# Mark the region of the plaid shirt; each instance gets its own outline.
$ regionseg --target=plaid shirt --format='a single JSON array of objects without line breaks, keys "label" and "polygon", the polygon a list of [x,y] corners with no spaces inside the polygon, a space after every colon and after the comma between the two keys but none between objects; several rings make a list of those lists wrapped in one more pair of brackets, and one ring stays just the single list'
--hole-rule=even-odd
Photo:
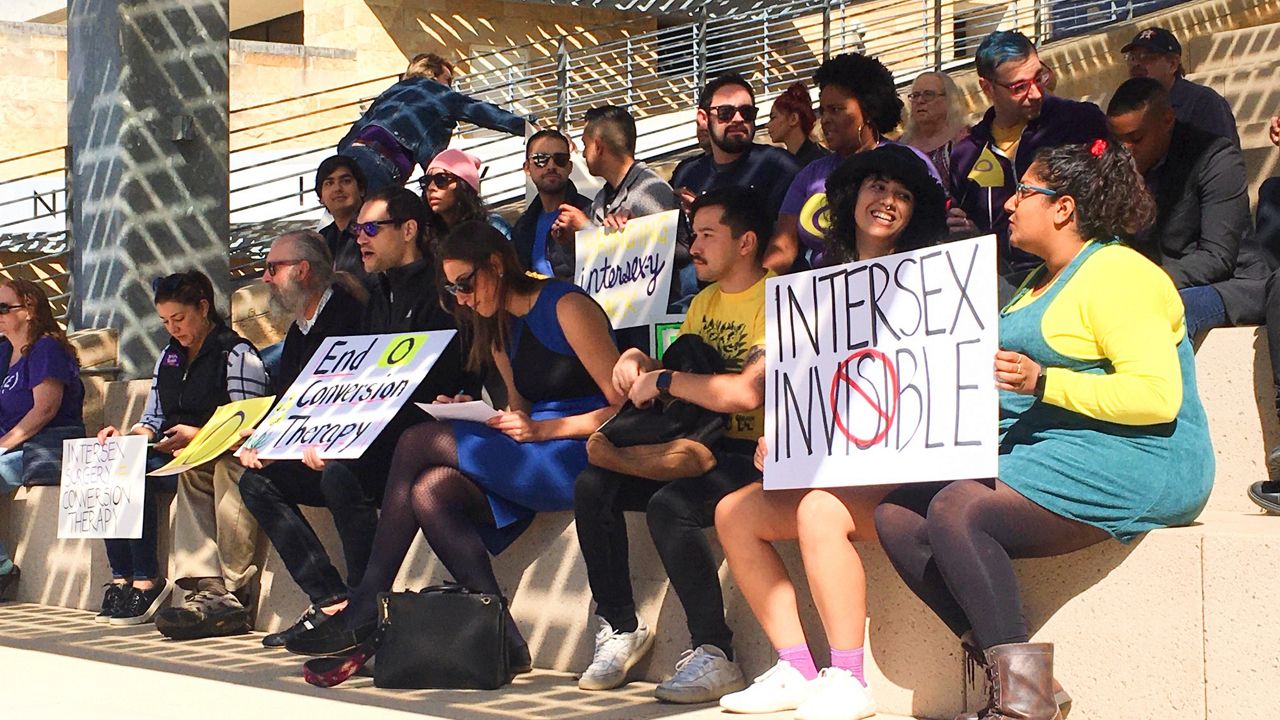
[{"label": "plaid shirt", "polygon": [[[266,395],[270,392],[269,381],[265,367],[253,346],[248,343],[239,343],[227,354],[226,388],[231,401],[237,401]],[[135,427],[142,426],[151,430],[153,434],[158,434],[165,423],[165,416],[159,400],[158,379],[161,363],[166,355],[163,351],[157,360],[150,389],[141,419]]]}]

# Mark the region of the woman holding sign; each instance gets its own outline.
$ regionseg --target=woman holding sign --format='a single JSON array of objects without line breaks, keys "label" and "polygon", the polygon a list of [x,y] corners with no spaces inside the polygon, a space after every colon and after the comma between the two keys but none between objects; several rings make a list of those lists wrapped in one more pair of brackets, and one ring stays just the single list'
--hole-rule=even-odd
[{"label": "woman holding sign", "polygon": [[[536,512],[573,509],[575,477],[587,466],[585,438],[612,414],[621,401],[611,381],[618,354],[607,317],[599,305],[575,285],[555,280],[537,280],[523,272],[510,241],[482,220],[460,224],[440,244],[442,290],[457,301],[455,311],[461,331],[472,335],[469,367],[495,366],[506,383],[510,406],[484,423],[464,421],[426,421],[403,433],[396,448],[371,557],[361,584],[352,590],[348,607],[329,621],[287,643],[288,650],[301,654],[326,655],[347,652],[374,632],[376,594],[389,590],[419,530],[454,580],[473,590],[501,594],[488,554],[501,552],[526,528]],[[531,667],[527,644],[507,615],[510,666],[517,671]]]},{"label": "woman holding sign", "polygon": [[[851,541],[874,539],[872,512],[887,490],[884,486],[862,488],[766,491],[758,481],[724,498],[715,509],[717,534],[737,583],[777,652],[779,662],[745,690],[721,697],[721,707],[738,713],[769,713],[795,709],[797,718],[864,718],[874,713],[874,705],[863,674],[863,651],[866,616],[866,585],[861,561]],[[854,155],[829,176],[825,191],[831,203],[832,221],[825,240],[824,260],[828,265],[870,259],[927,246],[945,236],[945,195],[923,162],[908,148],[890,145]],[[809,583],[831,648],[830,667],[819,672],[805,639],[793,585],[772,542],[798,539]],[[757,447],[756,464],[763,470],[765,450],[763,438]]]},{"label": "woman holding sign", "polygon": [[[238,483],[244,468],[229,454],[179,475],[173,541],[180,586],[189,592],[182,606],[162,610],[174,584],[160,576],[156,550],[156,491],[164,488],[164,479],[148,478],[141,539],[105,540],[113,578],[105,593],[98,621],[124,626],[145,623],[158,613],[157,628],[170,638],[185,639],[238,633],[249,630],[249,615],[234,592],[243,589],[257,569],[253,562],[258,525],[241,500]],[[128,431],[155,442],[149,465],[160,455],[174,455],[184,448],[218,407],[233,401],[262,396],[267,390],[266,372],[254,346],[229,328],[215,308],[212,283],[202,272],[192,270],[157,279],[153,284],[155,308],[171,338],[159,356],[141,420]],[[99,431],[99,442],[120,432],[113,425]]]},{"label": "woman holding sign", "polygon": [[947,624],[987,672],[992,697],[980,718],[1014,716],[1048,720],[1061,717],[1054,699],[1052,643],[1030,643],[1011,558],[1059,556],[1113,538],[1127,543],[1150,529],[1192,522],[1205,505],[1213,480],[1214,456],[1195,382],[1194,358],[1178,293],[1166,272],[1117,240],[1131,236],[1151,221],[1154,205],[1130,156],[1121,146],[1100,141],[1039,151],[1007,204],[1011,245],[1044,259],[1001,312],[1000,349],[995,358],[995,381],[1000,390],[1001,432],[999,478],[903,488],[891,494],[876,511],[876,525],[890,559],[909,587]]},{"label": "woman holding sign", "polygon": [[[38,285],[23,279],[11,279],[0,284],[0,354],[7,362],[3,381],[0,385],[0,493],[10,494],[31,475],[39,454],[53,451],[61,458],[61,440],[84,436],[82,409],[84,390],[80,377],[77,354],[56,322],[46,295]],[[0,545],[0,600],[17,583],[21,572]]]}]

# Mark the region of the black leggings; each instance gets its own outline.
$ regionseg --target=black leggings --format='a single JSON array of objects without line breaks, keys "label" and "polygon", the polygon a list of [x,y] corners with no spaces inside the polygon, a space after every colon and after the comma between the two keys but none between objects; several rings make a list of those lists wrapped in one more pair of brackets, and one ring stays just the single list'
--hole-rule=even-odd
[{"label": "black leggings", "polygon": [[1062,517],[1030,501],[1000,481],[965,481],[944,484],[910,485],[894,491],[875,510],[876,527],[887,556],[911,590],[925,602],[958,637],[971,629],[979,646],[984,649],[1002,644],[1028,642],[1029,636],[1011,559],[1056,556],[1085,548],[1110,537],[1106,530]]},{"label": "black leggings", "polygon": [[[390,590],[415,537],[421,531],[438,559],[455,581],[473,590],[502,595],[479,527],[496,525],[487,498],[482,490],[458,469],[457,450],[452,428],[448,423],[426,422],[409,428],[400,437],[395,449],[370,558],[362,582],[352,591],[350,606],[345,615],[350,626],[369,622],[376,614],[375,600],[378,593]],[[508,640],[513,644],[522,644],[523,640],[508,614]]]}]

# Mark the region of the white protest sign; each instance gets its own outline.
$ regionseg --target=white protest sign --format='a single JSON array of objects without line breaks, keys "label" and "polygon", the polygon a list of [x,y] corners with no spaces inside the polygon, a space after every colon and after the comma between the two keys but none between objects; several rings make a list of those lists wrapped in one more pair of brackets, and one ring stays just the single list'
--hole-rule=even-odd
[{"label": "white protest sign", "polygon": [[320,457],[330,459],[354,459],[360,456],[408,399],[456,333],[453,329],[436,331],[398,334],[329,337],[315,352],[297,378],[267,415],[243,446],[257,450],[258,457],[264,459],[301,459],[306,447],[318,448]]},{"label": "white protest sign", "polygon": [[145,486],[146,440],[142,435],[113,436],[102,443],[93,438],[63,440],[57,538],[92,538],[141,539]]},{"label": "white protest sign", "polygon": [[998,338],[996,243],[993,235],[850,264],[769,279],[766,288],[766,411],[765,436],[769,451],[764,473],[765,488],[837,487],[995,477],[997,473],[998,396],[992,373]]},{"label": "white protest sign", "polygon": [[575,241],[576,262],[574,278],[577,285],[587,291],[604,309],[614,328],[625,328],[655,323],[666,317],[674,265],[673,261],[680,211],[673,210],[629,220],[621,231],[592,228],[577,233]]}]

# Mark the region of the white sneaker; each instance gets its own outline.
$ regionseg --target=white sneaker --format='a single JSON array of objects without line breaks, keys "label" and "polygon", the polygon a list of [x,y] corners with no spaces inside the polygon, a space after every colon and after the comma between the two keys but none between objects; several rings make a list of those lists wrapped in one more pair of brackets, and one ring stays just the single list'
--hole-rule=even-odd
[{"label": "white sneaker", "polygon": [[746,687],[747,683],[738,666],[728,658],[720,648],[708,643],[694,649],[685,651],[676,665],[674,675],[658,685],[654,693],[656,698],[666,702],[686,704],[705,703],[717,700],[728,693],[739,691]]},{"label": "white sneaker", "polygon": [[795,720],[861,720],[875,715],[875,705],[870,692],[850,671],[839,668],[825,668],[820,671],[818,678],[811,683],[812,689],[806,700],[795,710]]},{"label": "white sneaker", "polygon": [[583,690],[609,690],[625,684],[628,672],[639,662],[650,649],[654,641],[654,635],[644,623],[640,622],[635,632],[616,632],[604,618],[597,616],[599,627],[595,639],[595,648],[592,662],[579,678],[578,687]]},{"label": "white sneaker", "polygon": [[760,676],[754,679],[753,684],[744,690],[720,697],[720,708],[730,712],[752,714],[771,713],[797,709],[807,698],[813,684],[788,662],[780,659],[777,664]]}]

